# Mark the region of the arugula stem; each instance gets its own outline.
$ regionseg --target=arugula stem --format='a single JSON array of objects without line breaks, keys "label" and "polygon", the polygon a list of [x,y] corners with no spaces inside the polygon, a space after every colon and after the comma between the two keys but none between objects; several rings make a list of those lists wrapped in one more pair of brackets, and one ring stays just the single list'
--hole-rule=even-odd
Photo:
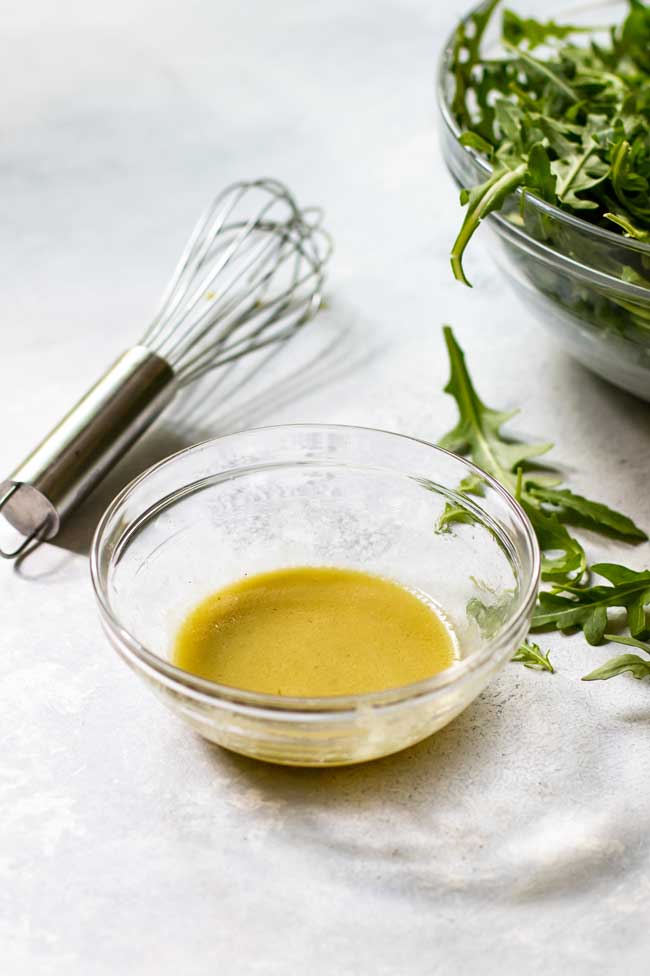
[{"label": "arugula stem", "polygon": [[596,150],[596,144],[589,145],[584,153],[580,156],[569,170],[564,180],[558,180],[557,189],[557,195],[562,200],[566,194],[586,163]]},{"label": "arugula stem", "polygon": [[471,284],[464,274],[462,261],[464,252],[468,243],[481,221],[492,211],[499,208],[507,195],[515,190],[521,183],[527,170],[527,163],[522,163],[513,169],[509,169],[504,172],[496,171],[482,187],[474,190],[478,195],[473,201],[468,203],[468,209],[460,231],[451,250],[451,265],[455,278],[471,288]]},{"label": "arugula stem", "polygon": [[446,345],[451,364],[452,373],[456,370],[461,379],[459,386],[459,409],[462,415],[467,418],[473,430],[480,454],[483,459],[483,466],[504,484],[512,480],[510,473],[502,467],[497,456],[484,433],[471,383],[462,352],[455,340],[451,326],[444,326],[443,331]]},{"label": "arugula stem", "polygon": [[579,101],[580,97],[576,91],[545,64],[535,58],[525,50],[517,47],[505,39],[502,39],[503,46],[512,53],[514,57],[522,61],[543,76],[568,98],[574,103]]}]

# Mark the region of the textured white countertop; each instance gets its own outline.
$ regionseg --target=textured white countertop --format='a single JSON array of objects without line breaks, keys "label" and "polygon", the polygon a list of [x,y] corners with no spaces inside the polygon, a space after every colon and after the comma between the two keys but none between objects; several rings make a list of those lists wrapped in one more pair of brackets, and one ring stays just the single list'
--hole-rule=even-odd
[{"label": "textured white countertop", "polygon": [[[145,324],[187,232],[211,194],[234,178],[276,175],[304,201],[323,204],[337,247],[329,281],[329,308],[313,327],[332,339],[345,331],[344,354],[301,378],[306,345],[287,347],[281,369],[294,376],[281,389],[242,391],[175,428],[170,414],[87,504],[56,545],[46,546],[19,567],[0,565],[0,939],[3,974],[75,976],[234,974],[449,974],[646,973],[650,939],[650,686],[626,677],[585,686],[578,678],[611,655],[576,638],[548,640],[557,675],[537,674],[512,664],[452,726],[408,752],[362,767],[324,772],[266,767],[208,746],[159,705],[107,647],[96,617],[85,552],[99,511],[121,484],[152,461],[192,440],[245,426],[291,421],[328,421],[374,425],[436,440],[454,421],[455,404],[441,392],[448,372],[439,325],[452,321],[486,401],[497,406],[521,405],[520,432],[554,440],[573,487],[591,492],[650,527],[650,406],[627,397],[568,360],[503,286],[479,240],[468,255],[474,293],[453,282],[446,257],[458,219],[456,197],[437,151],[433,89],[434,56],[461,6],[426,0],[183,3],[115,0],[108,4],[27,0],[3,11],[0,170],[1,419],[0,472],[7,472]],[[598,544],[598,552],[638,567],[648,563],[650,549]]]}]

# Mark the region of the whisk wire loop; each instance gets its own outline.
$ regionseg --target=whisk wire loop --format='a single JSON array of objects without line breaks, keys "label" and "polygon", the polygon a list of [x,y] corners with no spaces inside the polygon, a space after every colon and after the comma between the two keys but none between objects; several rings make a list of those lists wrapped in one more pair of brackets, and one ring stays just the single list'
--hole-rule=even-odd
[{"label": "whisk wire loop", "polygon": [[[324,267],[332,247],[321,225],[322,214],[317,207],[301,211],[289,191],[276,180],[266,179],[231,185],[215,199],[192,233],[157,312],[141,342],[167,360],[174,369],[180,385],[185,385],[208,371],[270,344],[287,338],[312,316],[319,306]],[[252,210],[251,201],[256,197],[257,206]]]}]

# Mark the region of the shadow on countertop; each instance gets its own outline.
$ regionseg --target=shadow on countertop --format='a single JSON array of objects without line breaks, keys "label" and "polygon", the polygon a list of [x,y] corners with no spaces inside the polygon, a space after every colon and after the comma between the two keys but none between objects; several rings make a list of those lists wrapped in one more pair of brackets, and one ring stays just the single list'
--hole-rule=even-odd
[{"label": "shadow on countertop", "polygon": [[[210,438],[266,424],[269,414],[335,383],[379,354],[379,345],[372,342],[372,330],[365,326],[363,340],[359,332],[359,316],[345,309],[335,308],[286,343],[262,351],[206,377],[196,385],[180,392],[160,420],[142,437],[65,523],[51,544],[57,548],[81,555],[88,555],[96,527],[103,512],[114,497],[137,476],[159,461],[187,447]],[[39,575],[37,567],[31,566],[23,573],[23,565],[32,561],[35,550],[27,553],[15,566],[18,572],[33,579]],[[292,354],[286,365],[283,356],[289,344]]]},{"label": "shadow on countertop", "polygon": [[[584,758],[570,750],[557,756],[555,765],[529,752],[521,726],[522,712],[513,699],[521,696],[511,673],[504,673],[452,723],[424,741],[393,756],[354,766],[309,769],[275,766],[236,755],[202,740],[197,742],[235,797],[234,804],[256,820],[259,830],[273,833],[274,847],[281,842],[307,858],[324,857],[332,870],[343,871],[361,887],[414,895],[435,904],[443,894],[520,905],[585,893],[591,897],[598,887],[634,867],[641,827],[624,824],[612,805],[584,809]],[[607,788],[605,771],[594,769],[597,791]],[[572,799],[573,783],[580,785]]]},{"label": "shadow on countertop", "polygon": [[[602,407],[611,416],[624,418],[633,436],[637,436],[650,442],[650,401],[644,400],[624,390],[592,371],[572,357],[566,355],[557,369],[567,375],[564,385],[567,389],[579,387],[581,391],[583,400],[589,403],[591,407],[596,406]],[[593,435],[594,443],[600,443],[607,432],[595,425],[586,425],[585,433]]]}]

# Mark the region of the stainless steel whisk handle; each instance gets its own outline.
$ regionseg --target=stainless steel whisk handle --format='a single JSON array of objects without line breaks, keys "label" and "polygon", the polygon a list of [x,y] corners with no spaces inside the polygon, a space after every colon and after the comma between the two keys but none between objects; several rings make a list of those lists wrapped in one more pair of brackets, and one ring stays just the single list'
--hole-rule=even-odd
[{"label": "stainless steel whisk handle", "polygon": [[122,355],[11,475],[0,484],[0,511],[10,524],[25,537],[16,550],[7,552],[0,549],[0,556],[10,559],[19,557],[34,540],[49,539],[57,533],[61,522],[95,486],[158,416],[174,396],[176,386],[174,370],[166,360],[142,345],[136,345]]}]

